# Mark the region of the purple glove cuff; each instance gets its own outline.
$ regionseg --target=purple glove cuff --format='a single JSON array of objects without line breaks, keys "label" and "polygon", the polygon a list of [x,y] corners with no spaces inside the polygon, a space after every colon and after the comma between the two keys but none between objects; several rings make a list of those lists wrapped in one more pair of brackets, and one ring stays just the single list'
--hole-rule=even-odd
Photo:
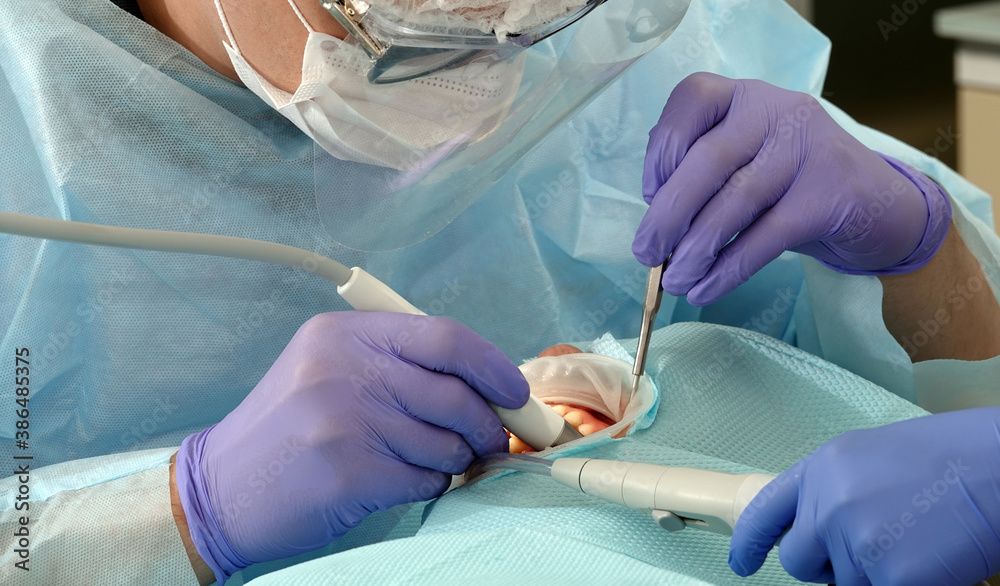
[{"label": "purple glove cuff", "polygon": [[219,586],[223,586],[230,575],[251,564],[232,549],[222,531],[213,511],[209,497],[204,486],[204,479],[200,465],[205,441],[214,426],[203,431],[187,437],[182,443],[176,458],[176,483],[182,506],[185,514],[193,544],[199,554],[212,571]]},{"label": "purple glove cuff", "polygon": [[835,271],[843,274],[877,276],[906,274],[917,270],[925,266],[941,248],[948,233],[953,212],[949,196],[941,186],[916,169],[905,163],[882,153],[877,153],[895,169],[910,180],[923,194],[928,206],[928,221],[921,242],[910,256],[893,266],[877,270],[866,270],[848,269],[820,260],[822,264]]}]

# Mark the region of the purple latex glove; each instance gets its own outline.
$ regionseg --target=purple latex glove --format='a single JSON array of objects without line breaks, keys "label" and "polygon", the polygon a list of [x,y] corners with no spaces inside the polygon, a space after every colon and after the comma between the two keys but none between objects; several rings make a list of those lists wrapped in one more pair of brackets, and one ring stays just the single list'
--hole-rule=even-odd
[{"label": "purple latex glove", "polygon": [[221,585],[227,577],[249,564],[293,556],[331,543],[376,510],[439,496],[449,485],[452,474],[463,473],[475,456],[507,450],[508,438],[487,400],[507,409],[525,405],[530,387],[516,366],[495,347],[463,325],[445,318],[381,313],[340,312],[318,315],[302,326],[261,381],[235,410],[217,425],[185,439],[177,455],[176,481],[194,545]]},{"label": "purple latex glove", "polygon": [[735,525],[729,560],[730,568],[743,577],[758,571],[778,537],[790,526],[779,545],[779,559],[787,572],[798,580],[850,586],[928,584],[966,586],[1000,573],[1000,408],[984,408],[923,417],[872,429],[850,432],[834,439],[775,479],[750,503]]},{"label": "purple latex glove", "polygon": [[664,290],[675,296],[687,295],[692,305],[708,305],[726,295],[786,250],[809,254],[840,273],[877,275],[906,273],[923,267],[942,245],[952,218],[950,203],[941,188],[913,168],[868,149],[839,126],[813,97],[752,80],[734,80],[701,72],[682,81],[672,93],[657,125],[651,130],[644,171],[643,194],[650,207],[638,229],[632,248],[637,260],[651,268],[671,258],[663,278]]}]

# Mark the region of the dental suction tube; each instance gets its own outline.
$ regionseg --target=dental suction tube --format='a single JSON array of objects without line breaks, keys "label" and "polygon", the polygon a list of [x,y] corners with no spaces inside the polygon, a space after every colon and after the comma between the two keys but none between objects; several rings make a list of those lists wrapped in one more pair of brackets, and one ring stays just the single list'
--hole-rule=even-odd
[{"label": "dental suction tube", "polygon": [[466,474],[467,478],[474,478],[487,472],[498,470],[506,470],[519,471],[539,475],[552,476],[553,461],[542,458],[520,454],[498,453],[477,458],[470,466]]},{"label": "dental suction tube", "polygon": [[[51,240],[121,248],[218,256],[273,263],[311,272],[337,285],[339,293],[355,310],[389,312],[426,315],[385,284],[358,267],[350,268],[310,251],[276,243],[243,238],[206,234],[117,227],[46,218],[0,211],[0,232],[16,235]],[[533,394],[524,408],[510,411],[490,404],[507,429],[534,449],[539,451],[583,436]]]}]

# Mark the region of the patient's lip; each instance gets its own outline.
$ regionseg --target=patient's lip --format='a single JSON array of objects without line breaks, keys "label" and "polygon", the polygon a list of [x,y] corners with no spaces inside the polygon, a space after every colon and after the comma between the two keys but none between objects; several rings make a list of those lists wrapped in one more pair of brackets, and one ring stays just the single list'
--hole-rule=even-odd
[{"label": "patient's lip", "polygon": [[572,345],[560,344],[548,348],[539,354],[539,358],[561,356],[569,354],[582,353],[582,351]]}]

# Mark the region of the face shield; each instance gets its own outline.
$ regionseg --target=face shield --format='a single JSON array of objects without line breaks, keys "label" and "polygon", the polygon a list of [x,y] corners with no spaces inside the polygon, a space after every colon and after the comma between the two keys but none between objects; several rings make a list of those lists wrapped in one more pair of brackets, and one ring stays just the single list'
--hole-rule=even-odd
[{"label": "face shield", "polygon": [[581,19],[606,0],[506,0],[389,0],[370,4],[362,0],[323,0],[320,4],[333,15],[372,61],[367,77],[370,83],[392,83],[413,79],[446,69],[488,53],[498,53],[500,58],[511,58],[519,51],[550,37]]},{"label": "face shield", "polygon": [[317,208],[326,231],[340,244],[362,251],[393,250],[417,243],[437,233],[486,191],[552,130],[580,109],[637,60],[659,45],[676,29],[687,9],[690,0],[504,0],[387,0],[370,4],[355,0],[323,0],[323,4],[351,33],[345,41],[319,43],[329,80],[305,103],[296,123],[316,139],[315,175]]}]

